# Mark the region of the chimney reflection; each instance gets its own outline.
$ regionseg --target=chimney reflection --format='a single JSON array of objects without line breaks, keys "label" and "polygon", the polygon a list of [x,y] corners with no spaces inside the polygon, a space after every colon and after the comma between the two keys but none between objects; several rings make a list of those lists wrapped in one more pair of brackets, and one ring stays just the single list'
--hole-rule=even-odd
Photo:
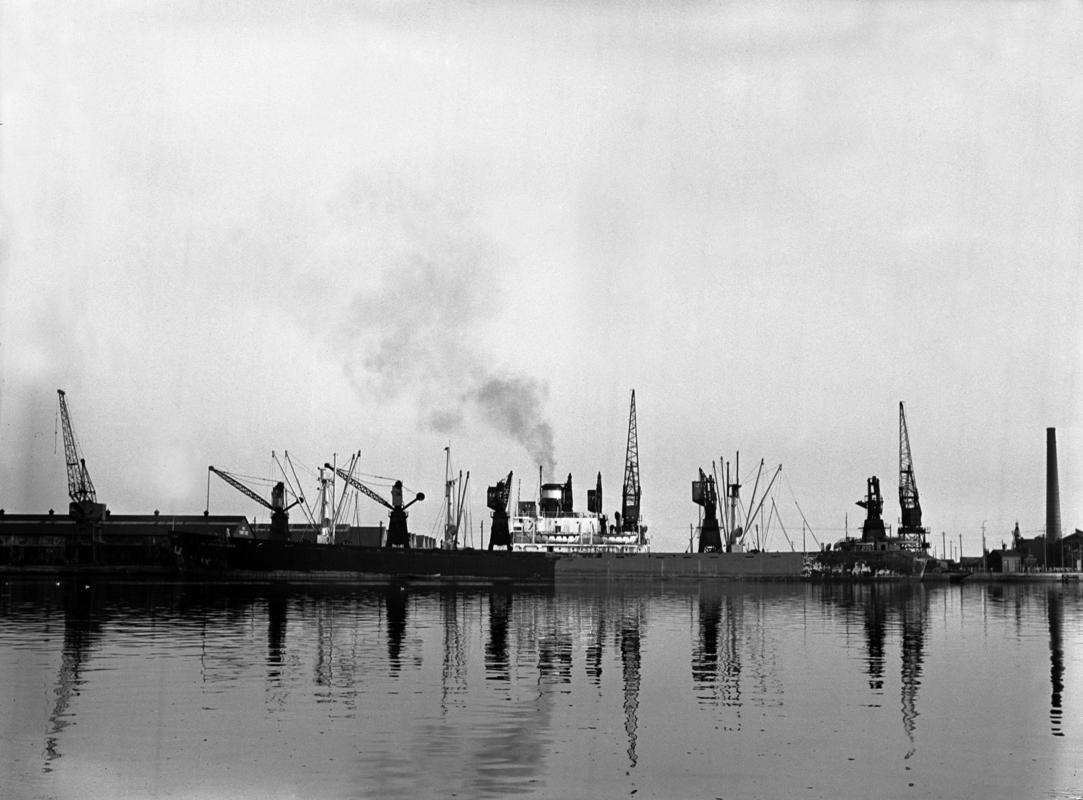
[{"label": "chimney reflection", "polygon": [[1062,716],[1063,716],[1062,699],[1064,683],[1063,610],[1063,595],[1059,588],[1051,588],[1047,595],[1047,607],[1049,631],[1051,692],[1050,713],[1051,734],[1056,737],[1063,737]]}]

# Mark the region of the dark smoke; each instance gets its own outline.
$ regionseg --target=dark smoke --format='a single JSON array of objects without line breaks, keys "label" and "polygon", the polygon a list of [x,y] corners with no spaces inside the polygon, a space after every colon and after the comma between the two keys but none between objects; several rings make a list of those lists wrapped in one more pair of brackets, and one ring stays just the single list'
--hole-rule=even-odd
[{"label": "dark smoke", "polygon": [[546,395],[545,387],[535,380],[524,377],[492,377],[483,382],[477,389],[473,398],[490,424],[498,430],[510,436],[522,445],[533,458],[534,464],[542,466],[546,474],[551,475],[555,472],[555,462],[552,427],[544,420],[541,407]]}]

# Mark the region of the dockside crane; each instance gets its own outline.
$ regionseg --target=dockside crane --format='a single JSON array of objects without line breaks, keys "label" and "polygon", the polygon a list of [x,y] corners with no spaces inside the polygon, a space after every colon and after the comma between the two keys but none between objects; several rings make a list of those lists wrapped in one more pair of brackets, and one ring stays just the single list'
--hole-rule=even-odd
[{"label": "dockside crane", "polygon": [[487,487],[486,499],[488,508],[492,511],[492,518],[488,550],[492,551],[496,546],[512,551],[512,542],[508,522],[508,508],[512,484],[513,472],[509,472],[507,478],[492,486]]},{"label": "dockside crane", "polygon": [[703,508],[703,519],[701,524],[698,545],[698,552],[722,552],[722,543],[720,529],[716,508],[718,503],[717,490],[714,478],[705,474],[702,467],[699,471],[699,480],[692,482],[692,500]]},{"label": "dockside crane", "polygon": [[80,455],[66,400],[65,390],[58,389],[58,398],[63,434],[69,499],[70,497],[69,514],[79,527],[100,524],[106,515],[106,505],[98,502],[96,492],[84,459]]},{"label": "dockside crane", "polygon": [[395,480],[391,492],[392,498],[390,502],[341,467],[333,467],[328,463],[324,464],[325,469],[331,469],[350,486],[390,510],[386,548],[400,546],[407,549],[411,547],[408,529],[406,509],[415,503],[425,499],[424,493],[419,491],[409,503],[403,504],[403,485],[401,480]]},{"label": "dockside crane", "polygon": [[270,502],[230,473],[218,469],[210,465],[207,470],[212,473],[271,512],[270,530],[269,539],[273,541],[289,541],[289,533],[288,512],[295,506],[304,502],[304,497],[298,497],[293,503],[286,505],[285,497],[286,493],[284,481],[279,481],[272,486],[271,498]]},{"label": "dockside crane", "polygon": [[883,503],[878,476],[869,476],[867,480],[867,491],[864,499],[856,501],[856,505],[866,509],[866,518],[863,523],[861,541],[866,544],[871,543],[875,544],[884,541],[886,537],[886,530],[882,519]]},{"label": "dockside crane", "polygon": [[922,515],[917,485],[915,479],[903,401],[899,405],[899,496],[901,515],[898,534],[903,543],[908,549],[921,550],[927,549],[926,528],[922,527]]},{"label": "dockside crane", "polygon": [[637,532],[639,536],[639,543],[644,545],[645,527],[640,525],[640,512],[641,494],[635,392],[633,388],[631,395],[624,479],[622,494],[622,509],[619,519],[615,520],[618,530],[626,532]]}]

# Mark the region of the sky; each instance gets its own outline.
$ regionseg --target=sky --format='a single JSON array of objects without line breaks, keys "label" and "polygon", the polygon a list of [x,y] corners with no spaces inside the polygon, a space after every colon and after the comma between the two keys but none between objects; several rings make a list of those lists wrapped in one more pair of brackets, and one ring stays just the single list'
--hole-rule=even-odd
[{"label": "sky", "polygon": [[[643,514],[656,550],[684,550],[698,513],[689,489],[699,470],[739,456],[746,499],[760,463],[776,479],[770,549],[799,545],[804,517],[814,544],[859,530],[867,477],[880,477],[888,523],[898,519],[899,403],[903,401],[923,515],[938,550],[949,538],[969,556],[1008,539],[1014,524],[1031,536],[1044,531],[1046,428],[1056,427],[1064,533],[1083,526],[1083,421],[1079,397],[1083,347],[1083,7],[1077,2],[559,2],[125,2],[0,2],[0,508],[28,514],[68,505],[56,389],[65,389],[77,438],[99,496],[114,513],[201,513],[243,513],[266,520],[266,511],[220,481],[208,481],[208,464],[249,477],[262,493],[287,452],[311,500],[318,465],[361,452],[359,471],[381,492],[394,477],[428,497],[411,508],[411,531],[430,534],[442,524],[445,469],[466,473],[473,544],[489,531],[484,489],[513,471],[516,497],[533,497],[539,481],[573,479],[577,509],[601,471],[607,514],[618,509],[634,389]],[[376,525],[385,510],[369,502],[358,521]]]}]

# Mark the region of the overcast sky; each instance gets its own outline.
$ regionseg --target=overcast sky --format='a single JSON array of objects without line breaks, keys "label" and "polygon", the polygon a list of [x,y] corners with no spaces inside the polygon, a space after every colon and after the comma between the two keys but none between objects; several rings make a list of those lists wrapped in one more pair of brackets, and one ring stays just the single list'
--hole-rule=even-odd
[{"label": "overcast sky", "polygon": [[[67,509],[56,388],[66,389],[78,438],[100,496],[115,513],[200,513],[206,504],[208,465],[268,478],[273,450],[311,467],[361,449],[363,472],[397,478],[430,496],[411,511],[411,530],[430,534],[439,520],[447,444],[455,470],[470,470],[474,527],[484,520],[484,488],[514,469],[523,498],[535,494],[539,464],[549,479],[574,474],[577,507],[601,470],[608,514],[619,507],[631,389],[636,389],[643,509],[657,550],[683,550],[696,515],[689,487],[700,468],[741,451],[741,472],[783,465],[776,504],[791,536],[801,537],[799,507],[822,541],[860,527],[866,477],[881,477],[888,522],[898,518],[898,403],[904,400],[925,522],[977,555],[983,521],[993,547],[1018,523],[1031,536],[1045,528],[1045,428],[1057,427],[1064,530],[1083,527],[1083,295],[1083,7],[1079,2],[959,3],[251,2],[42,2],[0,1],[0,223],[0,506],[12,513]],[[211,485],[211,512],[267,514],[221,482]],[[361,521],[375,525],[384,512],[370,503]]]}]

